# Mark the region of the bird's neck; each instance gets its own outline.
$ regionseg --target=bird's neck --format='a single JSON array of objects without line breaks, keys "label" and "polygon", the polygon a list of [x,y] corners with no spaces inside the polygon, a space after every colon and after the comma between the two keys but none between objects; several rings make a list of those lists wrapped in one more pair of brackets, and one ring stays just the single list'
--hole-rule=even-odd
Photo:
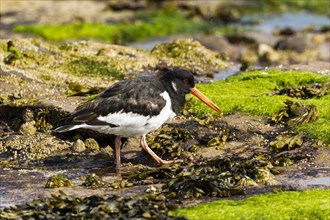
[{"label": "bird's neck", "polygon": [[164,85],[165,91],[167,91],[168,92],[171,99],[172,109],[176,114],[179,113],[179,112],[183,106],[185,102],[185,95],[177,93],[177,91],[175,91],[171,83],[171,81],[165,80],[161,80],[162,84]]}]

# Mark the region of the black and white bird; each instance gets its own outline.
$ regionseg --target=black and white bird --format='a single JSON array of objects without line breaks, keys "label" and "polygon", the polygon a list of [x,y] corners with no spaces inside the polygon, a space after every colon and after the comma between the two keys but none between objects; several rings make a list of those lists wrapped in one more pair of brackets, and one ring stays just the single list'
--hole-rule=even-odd
[{"label": "black and white bird", "polygon": [[141,137],[140,141],[140,145],[145,151],[149,153],[158,164],[169,164],[176,161],[166,161],[157,156],[148,146],[146,140],[146,134],[158,128],[168,120],[174,118],[183,106],[185,102],[185,95],[191,92],[211,108],[218,112],[222,111],[196,88],[193,74],[186,70],[180,68],[162,69],[160,74],[156,75],[144,76],[117,82],[105,90],[94,99],[77,108],[74,112],[70,114],[66,121],[66,125],[61,126],[55,129],[56,132],[64,132],[80,128],[91,129],[102,133],[115,135],[116,169],[119,170],[121,165],[120,155],[121,141],[121,137]]}]

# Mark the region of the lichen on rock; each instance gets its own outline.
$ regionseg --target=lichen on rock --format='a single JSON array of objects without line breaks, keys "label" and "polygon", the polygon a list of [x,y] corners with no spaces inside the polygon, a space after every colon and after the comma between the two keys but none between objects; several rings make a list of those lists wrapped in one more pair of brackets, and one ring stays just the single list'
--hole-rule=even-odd
[{"label": "lichen on rock", "polygon": [[190,39],[178,39],[171,42],[161,44],[156,46],[152,49],[151,53],[159,59],[167,63],[171,66],[179,66],[190,70],[197,75],[202,76],[214,77],[214,71],[221,69],[229,65],[229,63],[223,60],[220,55],[208,49],[201,45],[198,41]]}]

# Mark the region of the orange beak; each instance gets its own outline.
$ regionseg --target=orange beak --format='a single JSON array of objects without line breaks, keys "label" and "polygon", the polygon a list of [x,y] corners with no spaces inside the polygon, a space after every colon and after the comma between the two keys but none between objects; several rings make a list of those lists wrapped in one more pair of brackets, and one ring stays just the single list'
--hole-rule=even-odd
[{"label": "orange beak", "polygon": [[216,105],[204,95],[195,87],[191,88],[190,89],[191,93],[201,100],[202,101],[211,108],[217,112],[221,113],[222,112],[220,108]]}]

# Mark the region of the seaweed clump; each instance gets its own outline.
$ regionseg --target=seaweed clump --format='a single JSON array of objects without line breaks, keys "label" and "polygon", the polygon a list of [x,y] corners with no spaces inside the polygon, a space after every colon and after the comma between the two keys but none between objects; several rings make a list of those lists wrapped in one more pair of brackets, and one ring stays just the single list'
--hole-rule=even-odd
[{"label": "seaweed clump", "polygon": [[9,52],[9,55],[3,59],[3,62],[8,65],[12,65],[16,63],[15,62],[23,57],[23,55],[21,51],[19,49],[15,48],[15,47],[12,41],[8,41],[7,44],[7,52]]},{"label": "seaweed clump", "polygon": [[271,91],[270,95],[286,95],[290,97],[302,99],[307,99],[316,97],[320,97],[326,95],[328,91],[329,88],[330,90],[330,85],[329,81],[324,83],[316,83],[311,85],[295,87],[287,87],[280,89],[275,89],[272,93]]},{"label": "seaweed clump", "polygon": [[184,150],[184,146],[185,142],[189,139],[194,139],[194,136],[191,134],[185,129],[177,127],[172,127],[168,125],[164,126],[160,129],[156,130],[152,135],[148,135],[147,140],[150,146],[155,152],[157,154],[165,157],[166,158],[175,158],[179,157]]},{"label": "seaweed clump", "polygon": [[103,197],[94,195],[86,198],[72,197],[61,192],[57,195],[52,195],[52,198],[47,200],[34,200],[31,202],[13,207],[6,208],[0,212],[0,218],[7,219],[86,219],[147,219],[187,219],[183,217],[173,217],[169,216],[171,210],[175,208],[167,201],[158,201],[147,195],[138,197],[121,197],[117,196]]},{"label": "seaweed clump", "polygon": [[286,106],[272,116],[272,120],[276,123],[282,122],[287,125],[291,126],[294,125],[298,125],[308,123],[317,120],[319,117],[318,111],[316,106],[314,105],[308,105],[306,106],[299,102],[295,102],[288,100],[284,102]]},{"label": "seaweed clump", "polygon": [[[19,217],[25,219],[35,218],[40,219],[122,219],[186,219],[183,217],[171,217],[171,211],[177,208],[171,202],[208,196],[217,197],[224,197],[233,195],[244,194],[246,189],[242,186],[255,186],[259,183],[269,185],[276,183],[271,172],[270,154],[257,153],[249,158],[239,158],[220,157],[207,161],[199,161],[183,166],[176,164],[159,167],[154,167],[140,166],[128,173],[123,173],[123,178],[120,182],[136,184],[151,183],[163,183],[162,189],[158,190],[152,187],[144,193],[133,197],[123,197],[112,195],[109,197],[104,197],[96,195],[84,198],[67,196],[62,191],[59,195],[54,195],[49,199],[43,199],[34,200],[23,205],[6,208],[0,212],[0,218],[9,219],[15,219]],[[112,185],[106,184],[98,177],[92,174],[86,180],[84,185],[91,187],[108,187]]]},{"label": "seaweed clump", "polygon": [[301,147],[303,143],[303,135],[300,133],[296,134],[282,134],[276,137],[276,138],[274,141],[270,142],[270,149],[273,151],[279,151],[290,150],[299,147]]},{"label": "seaweed clump", "polygon": [[[201,149],[201,147],[213,147],[217,149],[222,149],[230,135],[230,130],[227,125],[216,121],[216,116],[209,116],[201,118],[186,115],[186,116],[180,116],[186,121],[179,123],[175,123],[167,124],[147,135],[147,140],[150,147],[158,155],[165,159],[189,158],[191,154],[195,153]],[[187,116],[189,119],[185,120]]]},{"label": "seaweed clump", "polygon": [[264,161],[250,158],[230,158],[227,157],[223,158],[218,158],[205,162],[198,163],[191,166],[188,166],[183,169],[169,182],[164,191],[170,197],[185,199],[196,198],[205,196],[224,197],[235,195],[245,194],[245,189],[241,186],[256,186],[258,182],[270,185],[272,185],[276,183],[268,168],[268,163]]},{"label": "seaweed clump", "polygon": [[159,168],[141,167],[129,173],[124,174],[123,177],[131,181],[151,179],[158,179],[158,181],[164,183],[162,191],[167,198],[188,199],[208,196],[219,197],[225,197],[245,193],[243,186],[255,186],[259,183],[270,185],[276,184],[274,177],[270,170],[272,166],[267,155],[263,157],[259,155],[255,155],[250,158],[239,158],[219,157],[208,161],[198,162],[184,166],[173,165],[171,166],[165,165]]},{"label": "seaweed clump", "polygon": [[98,176],[96,174],[92,173],[93,174],[88,175],[82,184],[84,186],[93,188],[97,188],[102,187],[106,185],[104,181],[102,181],[102,179]]},{"label": "seaweed clump", "polygon": [[56,176],[51,176],[48,180],[45,187],[48,188],[57,188],[69,186],[72,186],[72,181],[64,177],[58,175]]}]

